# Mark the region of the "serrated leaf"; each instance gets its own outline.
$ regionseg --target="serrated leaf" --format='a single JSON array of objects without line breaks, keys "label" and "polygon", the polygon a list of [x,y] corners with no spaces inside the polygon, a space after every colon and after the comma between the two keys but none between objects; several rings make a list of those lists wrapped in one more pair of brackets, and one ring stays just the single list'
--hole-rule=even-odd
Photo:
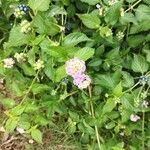
[{"label": "serrated leaf", "polygon": [[140,55],[134,55],[134,58],[132,62],[132,70],[135,72],[139,72],[143,74],[143,73],[148,71],[149,67],[149,66],[144,57]]},{"label": "serrated leaf", "polygon": [[32,69],[34,68],[25,63],[24,63],[20,65],[22,66],[21,67],[26,75],[30,76],[34,76],[36,73],[34,69]]},{"label": "serrated leaf", "polygon": [[42,13],[39,13],[41,14],[37,14],[33,19],[33,20],[32,24],[34,28],[35,26],[35,30],[37,33],[49,35],[53,36],[60,32],[60,28],[57,24],[57,22],[55,18],[51,16],[48,16]]},{"label": "serrated leaf", "polygon": [[79,1],[84,2],[90,5],[95,5],[100,2],[98,1],[100,0],[81,0]]},{"label": "serrated leaf", "polygon": [[119,97],[123,94],[122,91],[122,86],[121,82],[114,88],[113,93],[115,96]]},{"label": "serrated leaf", "polygon": [[101,22],[98,16],[94,14],[78,14],[78,16],[82,21],[83,24],[87,27],[91,29],[96,29],[100,27],[100,24]]},{"label": "serrated leaf", "polygon": [[33,83],[32,89],[31,89],[34,94],[38,94],[45,91],[49,90],[49,86],[45,84],[43,84],[35,83],[34,85]]},{"label": "serrated leaf", "polygon": [[21,32],[21,27],[13,27],[10,32],[9,39],[9,41],[8,41],[11,47],[12,46],[21,46],[27,44],[29,44],[31,38],[30,34],[25,34]]},{"label": "serrated leaf", "polygon": [[31,134],[32,137],[36,142],[41,143],[42,143],[42,134],[40,130],[36,129],[32,129]]},{"label": "serrated leaf", "polygon": [[50,0],[29,0],[29,7],[34,11],[44,11],[48,10],[50,2]]},{"label": "serrated leaf", "polygon": [[9,118],[6,122],[5,127],[7,132],[8,131],[9,132],[13,132],[17,125],[18,121],[15,119]]},{"label": "serrated leaf", "polygon": [[150,15],[150,7],[146,5],[142,4],[137,7],[139,8],[137,8],[135,13],[136,15],[137,20],[141,22],[141,21],[146,20],[150,20],[149,13]]},{"label": "serrated leaf", "polygon": [[80,59],[85,61],[90,58],[94,55],[94,49],[89,47],[85,47],[81,49],[76,52],[74,56]]},{"label": "serrated leaf", "polygon": [[56,69],[55,78],[55,82],[60,82],[60,80],[67,76],[65,68],[65,65],[61,66],[60,67]]},{"label": "serrated leaf", "polygon": [[150,26],[147,25],[150,24],[150,20],[146,20],[144,21],[143,21],[135,25],[135,24],[132,25],[130,29],[130,34],[133,34],[138,33],[144,31],[148,31],[150,28]]},{"label": "serrated leaf", "polygon": [[123,25],[127,25],[129,23],[137,24],[137,20],[135,16],[134,17],[133,13],[129,12],[130,13],[125,13],[123,17],[122,15],[120,18],[120,23]]},{"label": "serrated leaf", "polygon": [[91,39],[90,39],[84,34],[80,32],[76,32],[72,33],[66,36],[63,43],[64,46],[74,46],[80,43],[81,42],[87,41],[91,41]]},{"label": "serrated leaf", "polygon": [[127,41],[129,45],[129,47],[137,47],[138,46],[145,41],[145,37],[142,33],[141,35],[137,35],[131,36],[128,37]]},{"label": "serrated leaf", "polygon": [[111,6],[106,13],[105,20],[108,24],[113,25],[117,22],[120,16],[120,12],[121,6],[122,8],[121,2],[117,2],[117,3]]},{"label": "serrated leaf", "polygon": [[109,100],[108,98],[103,108],[103,114],[109,113],[110,112],[115,108],[116,104],[117,104],[113,98],[109,98]]},{"label": "serrated leaf", "polygon": [[13,108],[11,107],[15,106],[15,102],[14,99],[8,98],[2,98],[1,100],[0,98],[0,102],[4,107],[9,108]]},{"label": "serrated leaf", "polygon": [[124,87],[128,87],[128,88],[133,86],[134,84],[134,80],[132,76],[127,72],[123,72],[122,74],[123,78],[123,82],[122,83]]},{"label": "serrated leaf", "polygon": [[95,78],[94,83],[97,85],[99,85],[110,90],[112,90],[115,86],[115,81],[112,77],[112,75],[108,74],[104,74],[106,75],[99,75]]},{"label": "serrated leaf", "polygon": [[64,8],[54,5],[52,5],[52,7],[50,9],[49,15],[53,16],[63,14],[64,15],[68,14],[67,13]]}]

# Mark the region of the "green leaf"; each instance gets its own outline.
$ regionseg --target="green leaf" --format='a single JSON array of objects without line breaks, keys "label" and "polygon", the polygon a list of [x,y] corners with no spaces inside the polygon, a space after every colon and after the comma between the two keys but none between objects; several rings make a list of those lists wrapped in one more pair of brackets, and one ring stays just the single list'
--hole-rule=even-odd
[{"label": "green leaf", "polygon": [[55,18],[50,16],[44,15],[46,14],[40,13],[42,14],[37,14],[33,19],[32,25],[33,25],[34,28],[35,26],[35,30],[37,33],[49,35],[53,36],[60,32],[60,28],[57,24],[57,22]]},{"label": "green leaf", "polygon": [[36,73],[34,69],[32,69],[34,68],[25,63],[24,63],[20,65],[26,75],[30,76],[34,76]]},{"label": "green leaf", "polygon": [[145,35],[141,34],[142,35],[138,35],[130,36],[128,37],[127,41],[129,45],[129,47],[136,47],[143,43],[145,40]]},{"label": "green leaf", "polygon": [[107,90],[111,90],[114,89],[115,85],[115,80],[111,77],[113,76],[109,74],[105,74],[103,75],[99,75],[95,78],[94,83],[97,85],[99,85],[103,87],[109,89]]},{"label": "green leaf", "polygon": [[137,33],[144,31],[148,31],[150,28],[150,26],[146,25],[149,24],[150,24],[150,20],[146,20],[144,21],[143,21],[135,25],[135,24],[132,25],[130,29],[130,34],[134,34]]},{"label": "green leaf", "polygon": [[143,74],[143,73],[148,71],[149,67],[149,66],[144,57],[140,55],[134,55],[134,58],[132,62],[132,70],[135,72],[139,72]]},{"label": "green leaf", "polygon": [[123,25],[127,25],[129,23],[137,24],[137,20],[135,16],[134,17],[133,13],[129,12],[127,13],[125,13],[123,17],[122,15],[120,18],[120,23]]},{"label": "green leaf", "polygon": [[34,85],[33,83],[32,89],[31,89],[34,94],[38,94],[49,90],[49,86],[45,84],[43,84],[35,83]]},{"label": "green leaf", "polygon": [[95,5],[101,1],[98,0],[81,0],[79,1],[84,2],[90,5]]},{"label": "green leaf", "polygon": [[57,68],[55,76],[55,82],[60,82],[60,80],[67,76],[65,68],[65,65],[62,65],[64,66],[59,66],[61,67]]},{"label": "green leaf", "polygon": [[93,59],[93,60],[89,62],[88,66],[95,67],[100,66],[102,64],[102,60],[99,58],[95,58],[97,59]]},{"label": "green leaf", "polygon": [[48,10],[50,2],[50,0],[29,0],[29,7],[34,11],[44,11]]},{"label": "green leaf", "polygon": [[103,108],[103,114],[109,113],[110,112],[115,108],[116,104],[117,104],[113,98],[109,98],[109,100],[108,98]]},{"label": "green leaf", "polygon": [[94,55],[94,49],[89,47],[85,47],[81,49],[76,52],[74,56],[80,59],[85,61],[90,58]]},{"label": "green leaf", "polygon": [[5,127],[8,132],[13,132],[16,127],[18,122],[17,119],[13,118],[9,118],[6,122]]},{"label": "green leaf", "polygon": [[110,7],[106,13],[105,20],[107,24],[114,25],[116,22],[117,24],[118,19],[119,21],[120,14],[120,10],[122,6],[121,3],[122,2],[118,2],[116,3]]},{"label": "green leaf", "polygon": [[68,46],[74,46],[81,42],[87,41],[91,41],[91,39],[90,39],[84,34],[80,32],[76,32],[72,33],[66,36],[64,40],[63,45]]},{"label": "green leaf", "polygon": [[83,24],[87,27],[91,29],[96,29],[100,27],[100,24],[101,22],[98,16],[94,14],[78,14],[78,16],[82,21]]},{"label": "green leaf", "polygon": [[34,140],[39,143],[42,143],[42,134],[40,130],[36,129],[32,129],[31,131],[31,135]]},{"label": "green leaf", "polygon": [[9,41],[8,41],[11,47],[12,46],[21,46],[27,44],[29,44],[31,38],[30,34],[25,34],[21,32],[21,27],[13,27],[10,32],[9,39]]},{"label": "green leaf", "polygon": [[21,115],[24,111],[25,110],[25,106],[18,105],[14,107],[13,107],[10,112],[13,116],[17,116]]},{"label": "green leaf", "polygon": [[61,15],[59,14],[63,15],[61,14],[65,15],[67,14],[67,13],[64,8],[54,5],[52,5],[52,7],[50,9],[49,15],[53,16],[56,15]]},{"label": "green leaf", "polygon": [[123,80],[122,84],[123,86],[128,88],[133,86],[134,84],[134,80],[132,76],[127,72],[124,71],[122,72]]},{"label": "green leaf", "polygon": [[150,15],[150,7],[146,5],[141,4],[140,6],[139,4],[139,6],[136,10],[135,14],[138,21],[142,22],[144,20],[150,20],[149,13]]},{"label": "green leaf", "polygon": [[113,93],[115,96],[119,97],[123,94],[122,91],[122,86],[121,82],[114,88]]},{"label": "green leaf", "polygon": [[4,107],[9,108],[13,108],[11,107],[15,106],[15,101],[13,99],[9,98],[4,98],[0,100],[0,102]]},{"label": "green leaf", "polygon": [[109,122],[109,123],[105,125],[106,129],[110,129],[114,128],[116,124],[113,122]]}]

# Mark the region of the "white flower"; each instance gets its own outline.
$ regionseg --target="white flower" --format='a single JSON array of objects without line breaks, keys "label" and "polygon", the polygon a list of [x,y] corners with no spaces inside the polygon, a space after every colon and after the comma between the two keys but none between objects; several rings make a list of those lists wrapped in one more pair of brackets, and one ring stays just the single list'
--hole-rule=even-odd
[{"label": "white flower", "polygon": [[35,70],[40,70],[38,69],[44,68],[44,62],[39,59],[34,65],[33,65]]},{"label": "white flower", "polygon": [[96,4],[96,8],[99,9],[101,8],[101,5],[100,4]]},{"label": "white flower", "polygon": [[134,122],[137,122],[140,118],[138,115],[132,114],[130,116],[130,120]]},{"label": "white flower", "polygon": [[106,34],[106,37],[112,36],[112,30],[110,29],[106,32],[105,36]]},{"label": "white flower", "polygon": [[142,107],[148,108],[149,102],[148,102],[144,100],[142,104]]},{"label": "white flower", "polygon": [[119,41],[123,39],[124,35],[124,33],[120,31],[119,31],[116,36],[117,36],[117,38]]},{"label": "white flower", "polygon": [[12,68],[15,63],[15,61],[11,58],[7,58],[3,60],[4,64],[4,67],[7,68]]},{"label": "white flower", "polygon": [[22,128],[17,127],[16,130],[21,134],[25,133],[24,129]]},{"label": "white flower", "polygon": [[34,142],[31,138],[29,141],[30,144],[33,144]]}]

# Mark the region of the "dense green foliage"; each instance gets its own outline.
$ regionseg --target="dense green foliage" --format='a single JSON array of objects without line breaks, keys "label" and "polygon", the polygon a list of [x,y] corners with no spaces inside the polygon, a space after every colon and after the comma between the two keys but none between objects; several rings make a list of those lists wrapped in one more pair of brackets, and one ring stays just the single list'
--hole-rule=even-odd
[{"label": "dense green foliage", "polygon": [[[150,149],[150,120],[149,115],[150,109],[148,105],[149,98],[150,76],[150,14],[150,0],[0,0],[0,80],[4,79],[4,84],[7,90],[10,94],[8,95],[0,94],[0,103],[4,106],[5,110],[6,118],[3,123],[4,128],[11,133],[15,133],[17,127],[23,129],[27,135],[30,135],[37,143],[42,143],[42,134],[41,129],[44,127],[53,128],[61,122],[67,132],[75,137],[81,147],[78,149],[98,150],[143,150]],[[91,85],[87,89],[81,90],[74,86],[71,77],[66,75],[65,64],[71,58],[76,57],[86,62],[86,70],[92,81]],[[19,4],[25,4],[24,10],[20,12]],[[12,65],[6,62],[6,58],[12,58]]]}]

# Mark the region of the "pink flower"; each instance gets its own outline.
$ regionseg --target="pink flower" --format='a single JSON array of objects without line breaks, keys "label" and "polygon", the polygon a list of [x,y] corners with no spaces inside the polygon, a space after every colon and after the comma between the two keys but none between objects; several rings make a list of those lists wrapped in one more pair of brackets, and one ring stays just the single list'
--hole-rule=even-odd
[{"label": "pink flower", "polygon": [[77,58],[72,58],[74,59],[70,59],[70,60],[66,62],[66,73],[71,76],[73,76],[77,73],[81,73],[80,74],[84,73],[84,72],[86,69],[85,62]]},{"label": "pink flower", "polygon": [[73,80],[74,85],[75,85],[80,89],[84,89],[88,87],[91,83],[91,80],[89,76],[84,74],[76,74],[74,77],[74,82]]},{"label": "pink flower", "polygon": [[130,120],[134,122],[137,122],[140,118],[138,115],[132,114],[130,116]]}]

